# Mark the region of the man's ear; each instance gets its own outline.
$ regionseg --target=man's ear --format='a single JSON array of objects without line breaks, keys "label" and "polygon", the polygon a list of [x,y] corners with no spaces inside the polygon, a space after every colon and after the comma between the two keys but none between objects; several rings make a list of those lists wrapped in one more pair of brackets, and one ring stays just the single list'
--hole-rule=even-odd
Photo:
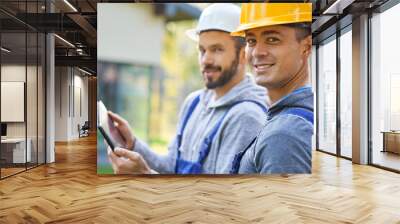
[{"label": "man's ear", "polygon": [[311,53],[312,49],[312,37],[311,35],[305,38],[301,41],[302,45],[302,53],[305,57],[309,57],[310,56],[312,52]]}]

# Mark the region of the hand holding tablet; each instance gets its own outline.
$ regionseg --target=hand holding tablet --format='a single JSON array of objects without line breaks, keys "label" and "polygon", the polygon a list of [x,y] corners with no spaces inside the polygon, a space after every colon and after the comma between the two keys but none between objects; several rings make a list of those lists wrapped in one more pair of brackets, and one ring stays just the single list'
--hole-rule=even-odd
[{"label": "hand holding tablet", "polygon": [[107,143],[113,151],[116,147],[120,147],[127,148],[127,145],[133,145],[132,143],[130,144],[127,143],[133,142],[133,139],[124,139],[120,132],[117,128],[114,123],[114,115],[112,118],[103,103],[102,101],[98,101],[98,105],[97,103],[98,109],[98,128],[100,132],[103,136]]}]

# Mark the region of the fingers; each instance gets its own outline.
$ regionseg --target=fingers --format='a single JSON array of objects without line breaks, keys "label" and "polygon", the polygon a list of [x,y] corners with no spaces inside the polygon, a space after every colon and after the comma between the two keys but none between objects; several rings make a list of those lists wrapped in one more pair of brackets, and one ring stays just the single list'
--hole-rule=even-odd
[{"label": "fingers", "polygon": [[121,148],[115,148],[115,152],[114,150],[115,155],[116,155],[120,157],[124,157],[136,162],[139,160],[140,160],[141,155],[140,155],[136,152]]},{"label": "fingers", "polygon": [[112,121],[116,124],[115,126],[118,130],[121,137],[122,137],[125,144],[125,147],[129,149],[132,149],[134,145],[135,138],[132,132],[128,122],[117,114],[114,113],[110,111],[108,111],[108,113]]},{"label": "fingers", "polygon": [[144,159],[139,153],[125,149],[121,148],[115,148],[115,149],[114,153],[122,158],[125,158],[129,161],[124,161],[124,164],[131,164],[130,168],[129,173],[142,174],[150,174],[152,173],[150,168],[147,163]]},{"label": "fingers", "polygon": [[118,158],[118,156],[114,153],[110,147],[108,147],[107,150],[109,158],[114,162],[116,162]]},{"label": "fingers", "polygon": [[114,171],[114,174],[151,174],[151,170],[140,154],[130,151],[126,149],[116,147],[113,152],[109,146],[108,148],[108,157]]},{"label": "fingers", "polygon": [[128,123],[128,122],[117,114],[114,113],[110,111],[108,111],[108,113],[111,119],[115,122],[119,124],[123,124],[127,125]]},{"label": "fingers", "polygon": [[119,160],[118,156],[115,155],[112,151],[110,147],[107,148],[109,162],[111,163],[114,173],[114,174],[118,174],[119,172],[119,163],[118,158]]}]

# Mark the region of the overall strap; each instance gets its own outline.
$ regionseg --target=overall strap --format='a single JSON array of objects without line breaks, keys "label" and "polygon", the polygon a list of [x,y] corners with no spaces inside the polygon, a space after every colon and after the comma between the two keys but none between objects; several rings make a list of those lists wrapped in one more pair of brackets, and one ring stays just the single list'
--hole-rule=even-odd
[{"label": "overall strap", "polygon": [[241,161],[244,155],[248,150],[256,141],[258,137],[258,135],[255,137],[254,137],[252,141],[246,146],[244,150],[239,152],[239,153],[235,155],[233,160],[232,165],[230,172],[230,174],[237,174],[239,171]]},{"label": "overall strap", "polygon": [[180,147],[182,142],[182,136],[185,128],[188,122],[188,121],[196,107],[200,100],[200,95],[199,95],[194,98],[194,99],[191,103],[188,110],[185,115],[182,123],[180,127],[178,133],[177,138],[178,150]]},{"label": "overall strap", "polygon": [[[309,122],[313,125],[314,121],[314,118],[313,111],[308,109],[296,107],[292,107],[282,113],[283,114],[289,114],[298,116],[303,118]],[[232,163],[232,167],[230,173],[231,174],[237,174],[239,171],[241,161],[244,155],[257,139],[258,135],[257,135],[245,149],[237,154],[236,154]]]},{"label": "overall strap", "polygon": [[297,107],[292,107],[281,113],[284,114],[289,114],[298,116],[303,118],[307,121],[311,123],[313,126],[314,122],[314,115],[313,111],[308,109]]},{"label": "overall strap", "polygon": [[[192,114],[198,104],[200,100],[200,95],[197,95],[191,103],[187,112],[184,117],[183,121],[180,127],[176,139],[177,137],[177,150],[176,165],[177,163],[177,162],[180,158],[180,149],[182,142],[182,138],[184,130],[188,122],[188,121]],[[179,167],[175,166],[175,173],[179,172],[178,171],[178,168]]]}]

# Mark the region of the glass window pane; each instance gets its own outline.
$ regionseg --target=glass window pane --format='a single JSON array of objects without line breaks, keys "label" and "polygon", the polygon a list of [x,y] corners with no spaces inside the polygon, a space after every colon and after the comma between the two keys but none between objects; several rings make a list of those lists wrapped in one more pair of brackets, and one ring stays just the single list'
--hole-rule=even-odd
[{"label": "glass window pane", "polygon": [[400,45],[397,43],[400,38],[400,33],[392,27],[397,27],[397,24],[400,19],[400,3],[392,8],[379,14],[374,15],[372,19],[372,79],[371,83],[372,87],[372,109],[371,113],[372,117],[372,163],[394,169],[400,170],[400,121],[399,102],[400,88],[399,84],[400,80],[400,65],[398,61],[398,52],[400,52]]},{"label": "glass window pane", "polygon": [[4,33],[1,34],[1,47],[8,50],[1,50],[1,103],[1,122],[5,131],[3,131],[1,143],[1,152],[2,178],[25,170],[26,161],[29,160],[30,156],[29,144],[26,144],[26,131],[25,108],[26,74],[26,32],[10,32]]},{"label": "glass window pane", "polygon": [[[28,154],[27,167],[30,168],[36,166],[38,163],[38,141],[37,137],[38,127],[38,110],[37,106],[38,102],[38,65],[38,34],[35,30],[31,29],[27,29],[27,62],[26,99],[26,109],[27,119],[26,123],[27,127],[27,148],[30,153]],[[38,1],[33,1],[31,2],[27,2],[26,11],[30,15],[38,12]],[[31,23],[37,23],[37,21],[32,21],[37,19],[37,17],[33,17],[36,19],[31,19]]]},{"label": "glass window pane", "polygon": [[[2,142],[0,146],[0,158],[1,178],[22,171],[45,161],[45,102],[45,78],[44,74],[45,56],[45,35],[17,20],[0,11],[0,17],[4,23],[0,23],[1,45],[1,77],[2,105],[0,109],[3,114],[13,115],[17,119],[4,116],[1,119],[3,129],[2,134]],[[12,14],[23,17],[25,13],[30,13],[31,17],[35,13],[43,13],[45,9],[45,0],[35,1],[0,1],[0,7],[4,9]],[[9,101],[11,105],[4,105],[6,101],[2,98],[4,97]],[[30,20],[35,24],[37,21]]]},{"label": "glass window pane", "polygon": [[340,38],[340,70],[341,68],[340,77],[340,109],[341,131],[341,155],[347,157],[352,158],[352,34],[351,30],[342,35]]},{"label": "glass window pane", "polygon": [[36,32],[28,32],[27,35],[27,82],[26,81],[27,89],[26,99],[27,107],[27,135],[28,149],[30,149],[30,152],[27,164],[29,168],[37,165],[37,96],[37,76],[38,72],[37,67],[38,59],[37,55],[38,51],[37,46],[38,37]]},{"label": "glass window pane", "polygon": [[318,145],[319,149],[325,151],[332,153],[336,153],[336,40],[334,37],[333,40],[319,46],[318,51],[319,75],[318,86],[319,84],[318,92],[318,109],[319,117],[318,122],[319,126],[318,130],[319,134]]},{"label": "glass window pane", "polygon": [[45,35],[39,32],[38,39],[39,37],[38,44],[38,61],[39,59],[38,68],[38,80],[37,78],[38,84],[38,164],[42,164],[45,163],[45,106],[45,59],[46,55],[45,48]]}]

